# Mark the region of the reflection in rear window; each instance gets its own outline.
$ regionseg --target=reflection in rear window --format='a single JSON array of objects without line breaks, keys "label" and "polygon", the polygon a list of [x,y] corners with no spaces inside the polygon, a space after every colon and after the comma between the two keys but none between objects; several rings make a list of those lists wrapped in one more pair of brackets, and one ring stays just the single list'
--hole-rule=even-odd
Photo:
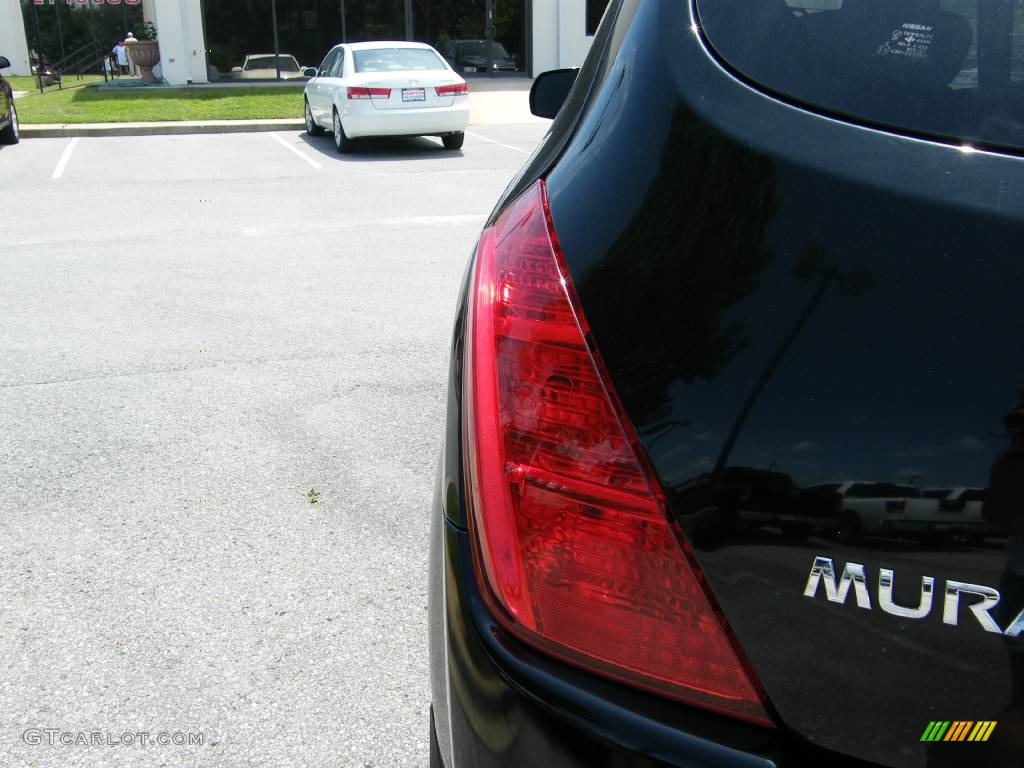
[{"label": "reflection in rear window", "polygon": [[807,487],[804,491],[814,494],[824,494],[837,492],[841,485],[840,483],[827,483]]},{"label": "reflection in rear window", "polygon": [[921,490],[914,486],[910,486],[885,483],[855,483],[849,489],[845,495],[855,498],[921,498]]},{"label": "reflection in rear window", "polygon": [[390,48],[385,49],[355,50],[353,54],[356,72],[385,72],[419,70],[445,70],[446,66],[442,59],[431,50],[412,48]]},{"label": "reflection in rear window", "polygon": [[697,0],[701,22],[710,43],[717,53],[741,73],[773,90],[807,104],[876,124],[968,142],[1024,149],[1024,0]]},{"label": "reflection in rear window", "polygon": [[[459,50],[460,56],[472,56],[486,58],[486,52],[485,41],[479,41],[479,42],[463,43]],[[492,59],[505,58],[512,58],[501,42],[492,41],[491,53]]]}]

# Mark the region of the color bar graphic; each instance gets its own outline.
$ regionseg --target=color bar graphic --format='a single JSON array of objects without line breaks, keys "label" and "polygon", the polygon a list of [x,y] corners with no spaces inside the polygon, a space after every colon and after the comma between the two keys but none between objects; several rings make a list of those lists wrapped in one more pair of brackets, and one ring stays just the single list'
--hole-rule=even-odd
[{"label": "color bar graphic", "polygon": [[930,721],[920,740],[924,742],[940,741],[950,725],[950,721]]},{"label": "color bar graphic", "polygon": [[991,735],[996,725],[996,721],[979,721],[971,732],[967,740],[970,741],[987,741]]},{"label": "color bar graphic", "polygon": [[996,721],[930,721],[919,741],[926,742],[962,742],[966,741],[977,742],[983,742],[988,740],[994,730],[997,723]]}]

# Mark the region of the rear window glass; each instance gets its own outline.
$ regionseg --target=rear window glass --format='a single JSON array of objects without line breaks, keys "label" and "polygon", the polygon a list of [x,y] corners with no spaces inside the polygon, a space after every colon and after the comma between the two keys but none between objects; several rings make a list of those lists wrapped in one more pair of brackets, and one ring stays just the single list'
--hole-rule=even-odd
[{"label": "rear window glass", "polygon": [[446,65],[438,55],[431,50],[412,48],[391,48],[383,49],[356,50],[352,53],[356,72],[385,72],[419,70],[441,70],[446,69]]},{"label": "rear window glass", "polygon": [[952,139],[959,142],[1024,149],[1024,0],[698,0],[700,20],[711,46],[729,64],[754,81],[803,103],[883,126]]}]

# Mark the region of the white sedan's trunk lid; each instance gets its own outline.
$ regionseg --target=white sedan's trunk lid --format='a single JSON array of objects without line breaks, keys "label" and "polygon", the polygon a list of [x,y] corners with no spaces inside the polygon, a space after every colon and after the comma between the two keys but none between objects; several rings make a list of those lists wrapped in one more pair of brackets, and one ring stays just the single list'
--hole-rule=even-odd
[{"label": "white sedan's trunk lid", "polygon": [[369,99],[376,109],[412,109],[451,106],[454,102],[454,95],[437,96],[436,88],[445,85],[453,85],[461,83],[461,79],[451,73],[411,71],[384,74],[380,73],[369,73],[352,77],[348,81],[349,87],[382,88],[390,88],[390,97]]}]

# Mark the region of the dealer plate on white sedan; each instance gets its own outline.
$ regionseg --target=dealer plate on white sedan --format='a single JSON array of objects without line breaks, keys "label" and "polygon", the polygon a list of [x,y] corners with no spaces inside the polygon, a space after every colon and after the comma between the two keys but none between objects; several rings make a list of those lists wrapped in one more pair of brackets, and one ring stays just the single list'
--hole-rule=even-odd
[{"label": "dealer plate on white sedan", "polygon": [[402,98],[403,102],[418,101],[425,101],[425,88],[408,88],[402,90]]}]

